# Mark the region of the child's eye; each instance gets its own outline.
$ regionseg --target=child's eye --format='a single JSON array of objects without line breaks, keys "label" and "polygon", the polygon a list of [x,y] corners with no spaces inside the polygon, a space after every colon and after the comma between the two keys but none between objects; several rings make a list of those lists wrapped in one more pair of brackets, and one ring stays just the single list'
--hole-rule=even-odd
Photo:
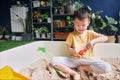
[{"label": "child's eye", "polygon": [[79,26],[81,25],[77,25],[75,26]]}]

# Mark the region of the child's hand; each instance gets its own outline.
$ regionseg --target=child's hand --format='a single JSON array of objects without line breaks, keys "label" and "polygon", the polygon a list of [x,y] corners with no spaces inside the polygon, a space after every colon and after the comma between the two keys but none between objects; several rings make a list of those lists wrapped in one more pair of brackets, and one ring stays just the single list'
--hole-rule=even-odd
[{"label": "child's hand", "polygon": [[88,49],[92,48],[94,46],[94,42],[92,41],[88,43],[85,47],[85,48],[79,51],[79,55],[84,55]]},{"label": "child's hand", "polygon": [[76,57],[80,57],[81,55],[80,56],[79,51],[76,51],[73,55]]},{"label": "child's hand", "polygon": [[79,55],[84,55],[87,50],[88,49],[83,49],[79,51]]},{"label": "child's hand", "polygon": [[85,47],[86,49],[90,49],[90,48],[94,47],[95,44],[94,41],[90,41]]}]

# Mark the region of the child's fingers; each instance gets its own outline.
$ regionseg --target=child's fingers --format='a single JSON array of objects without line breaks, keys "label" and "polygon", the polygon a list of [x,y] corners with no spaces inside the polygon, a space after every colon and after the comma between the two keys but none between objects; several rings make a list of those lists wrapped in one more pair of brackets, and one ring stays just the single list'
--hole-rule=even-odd
[{"label": "child's fingers", "polygon": [[86,51],[86,49],[81,49],[83,50],[80,50],[79,54],[82,55],[84,55]]},{"label": "child's fingers", "polygon": [[89,49],[93,47],[95,45],[91,42],[90,42],[86,45],[86,49]]},{"label": "child's fingers", "polygon": [[86,49],[88,49],[92,47],[90,43],[89,42],[86,46]]}]

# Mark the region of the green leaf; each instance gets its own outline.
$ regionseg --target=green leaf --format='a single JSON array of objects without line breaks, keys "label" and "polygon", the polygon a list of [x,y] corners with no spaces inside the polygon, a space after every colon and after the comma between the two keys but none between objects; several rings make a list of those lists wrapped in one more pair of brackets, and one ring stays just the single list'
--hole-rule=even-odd
[{"label": "green leaf", "polygon": [[38,51],[42,51],[44,54],[46,52],[46,48],[42,47],[40,47],[39,46]]},{"label": "green leaf", "polygon": [[47,55],[46,56],[50,61],[52,59],[51,54],[50,56],[47,52],[46,54],[46,49],[45,47],[38,47],[38,51],[40,51],[44,53],[44,55]]},{"label": "green leaf", "polygon": [[118,30],[118,28],[112,25],[109,26],[111,26],[111,30],[117,32]]}]

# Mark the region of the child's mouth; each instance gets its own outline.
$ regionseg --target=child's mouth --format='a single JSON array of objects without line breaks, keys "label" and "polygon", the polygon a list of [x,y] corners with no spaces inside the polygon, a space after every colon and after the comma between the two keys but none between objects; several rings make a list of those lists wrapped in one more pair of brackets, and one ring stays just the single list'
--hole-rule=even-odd
[{"label": "child's mouth", "polygon": [[84,30],[79,30],[79,32],[84,32]]}]

